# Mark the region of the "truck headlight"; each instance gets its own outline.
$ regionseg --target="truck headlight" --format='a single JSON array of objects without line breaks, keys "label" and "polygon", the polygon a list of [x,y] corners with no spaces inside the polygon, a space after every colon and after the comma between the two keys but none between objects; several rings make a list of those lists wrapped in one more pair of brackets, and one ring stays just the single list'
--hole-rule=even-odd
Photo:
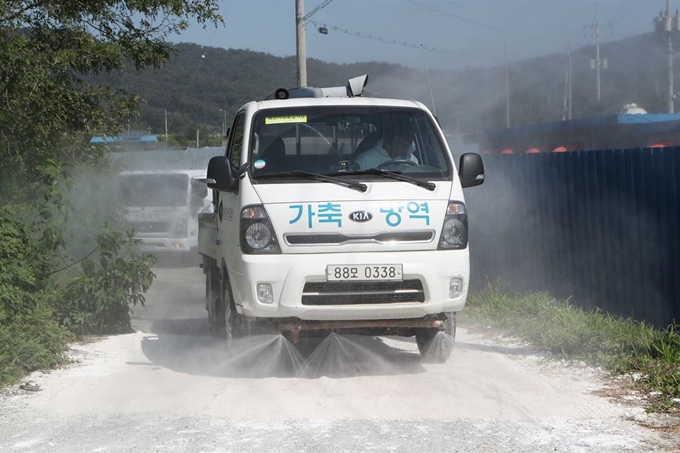
[{"label": "truck headlight", "polygon": [[264,248],[271,243],[271,232],[269,228],[266,224],[258,222],[250,225],[246,230],[245,235],[245,239],[247,244],[254,249],[260,250]]},{"label": "truck headlight", "polygon": [[173,231],[173,237],[180,238],[186,237],[187,235],[188,221],[187,216],[181,216],[177,221],[174,226]]},{"label": "truck headlight", "polygon": [[280,250],[273,227],[265,209],[262,205],[245,206],[241,212],[240,223],[240,240],[242,252],[248,254],[279,254]]},{"label": "truck headlight", "polygon": [[451,201],[448,205],[446,214],[442,228],[438,249],[466,249],[468,240],[468,226],[466,209],[464,204],[460,202]]},{"label": "truck headlight", "polygon": [[464,243],[466,239],[466,235],[465,226],[462,221],[456,218],[451,219],[447,219],[444,223],[442,233],[444,241],[448,244],[455,246],[459,246]]}]

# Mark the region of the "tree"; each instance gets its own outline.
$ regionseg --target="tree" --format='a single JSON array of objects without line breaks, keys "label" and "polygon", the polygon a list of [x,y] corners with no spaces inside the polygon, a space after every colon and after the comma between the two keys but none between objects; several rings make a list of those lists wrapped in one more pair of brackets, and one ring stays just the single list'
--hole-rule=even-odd
[{"label": "tree", "polygon": [[82,144],[89,133],[114,133],[137,114],[137,97],[120,89],[90,84],[88,77],[104,72],[122,74],[128,64],[138,70],[147,67],[160,68],[176,49],[165,41],[168,35],[178,33],[187,28],[191,17],[204,26],[224,22],[218,13],[217,0],[101,0],[84,2],[77,0],[6,0],[0,4],[0,94],[3,107],[0,111],[0,177],[4,185],[0,189],[0,201],[6,200],[18,182],[38,177],[41,165],[50,157],[73,161],[87,159],[91,150]]},{"label": "tree", "polygon": [[[6,0],[0,3],[0,200],[0,266],[0,382],[16,380],[25,372],[58,364],[69,333],[116,333],[130,330],[130,306],[144,303],[144,295],[153,281],[152,256],[137,251],[134,236],[116,206],[112,188],[107,183],[107,160],[101,149],[87,144],[92,133],[115,133],[137,115],[137,97],[121,89],[93,84],[93,76],[102,73],[122,74],[128,65],[136,69],[161,67],[175,50],[164,38],[187,28],[190,17],[204,25],[221,23],[216,0]],[[88,204],[78,197],[88,197]]]}]

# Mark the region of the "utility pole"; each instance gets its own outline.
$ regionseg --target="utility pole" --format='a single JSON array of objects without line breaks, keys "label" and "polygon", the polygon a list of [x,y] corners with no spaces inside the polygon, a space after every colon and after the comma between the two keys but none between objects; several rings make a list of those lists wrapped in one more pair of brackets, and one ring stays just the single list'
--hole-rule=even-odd
[{"label": "utility pole", "polygon": [[505,74],[506,96],[506,128],[509,129],[510,127],[510,106],[509,83],[508,71],[507,52],[507,46],[504,42],[504,52]]},{"label": "utility pole", "polygon": [[568,66],[567,70],[568,78],[568,87],[567,92],[568,90],[567,105],[567,119],[570,120],[572,119],[572,75],[573,77],[571,54],[570,49],[570,45],[569,45],[567,53]]},{"label": "utility pole", "polygon": [[597,99],[599,103],[601,99],[601,79],[600,75],[601,69],[607,69],[607,59],[600,59],[599,33],[600,35],[597,5],[596,6],[595,23],[587,24],[583,27],[592,29],[592,35],[595,39],[596,55],[594,59],[591,59],[591,69],[596,69],[596,83]]},{"label": "utility pole", "polygon": [[674,113],[674,85],[673,54],[673,50],[672,39],[674,32],[678,30],[678,16],[671,16],[671,0],[667,0],[665,15],[661,14],[654,19],[656,31],[667,34],[667,50],[668,54],[667,75],[668,83],[667,106],[668,113]]},{"label": "utility pole", "polygon": [[563,115],[563,121],[572,119],[572,64],[571,60],[570,43],[567,48],[567,66],[565,76],[565,90],[564,94]]},{"label": "utility pole", "polygon": [[599,27],[597,9],[597,4],[596,7],[595,29],[596,51],[596,57],[595,62],[597,77],[597,97],[598,103],[601,99],[601,89],[600,68],[599,33]]},{"label": "utility pole", "polygon": [[667,31],[668,53],[668,113],[674,113],[674,93],[673,56],[672,35],[671,10],[671,0],[667,0],[666,19],[671,26],[671,30]]},{"label": "utility pole", "polygon": [[168,128],[167,113],[167,109],[164,109],[165,130],[165,140],[167,144],[168,138]]},{"label": "utility pole", "polygon": [[221,109],[218,110],[224,113],[224,118],[222,126],[223,132],[223,136],[226,136],[227,132],[227,112],[226,108],[224,109],[219,108]]},{"label": "utility pole", "polygon": [[674,113],[674,85],[673,80],[674,76],[673,65],[673,57],[672,34],[673,27],[671,15],[671,0],[667,0],[666,19],[668,50],[668,113]]},{"label": "utility pole", "polygon": [[[321,9],[324,8],[334,0],[325,0],[309,13],[305,15],[304,0],[295,0],[296,4],[296,41],[297,63],[297,76],[298,86],[307,86],[306,48],[305,28],[307,19],[308,19]],[[319,33],[327,34],[328,30],[324,27],[319,27]]]},{"label": "utility pole", "polygon": [[305,33],[305,25],[304,0],[296,0],[296,41],[297,63],[297,79],[298,87],[307,86],[306,50]]}]

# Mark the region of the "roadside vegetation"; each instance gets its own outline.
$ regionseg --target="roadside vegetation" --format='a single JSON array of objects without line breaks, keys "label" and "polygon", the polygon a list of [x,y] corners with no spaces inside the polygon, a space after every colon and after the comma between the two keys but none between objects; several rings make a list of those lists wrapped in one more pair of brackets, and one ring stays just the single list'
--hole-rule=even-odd
[{"label": "roadside vegetation", "polygon": [[485,290],[470,294],[465,311],[466,316],[502,330],[569,360],[582,361],[594,366],[599,366],[615,375],[629,375],[634,382],[635,387],[647,397],[649,402],[648,410],[653,412],[680,411],[680,329],[676,324],[661,330],[643,322],[614,317],[599,310],[587,311],[573,305],[569,301],[557,300],[544,292],[525,294],[516,293],[500,282],[487,285]]},{"label": "roadside vegetation", "polygon": [[[131,331],[129,312],[132,306],[144,303],[144,294],[149,288],[153,279],[151,267],[154,261],[152,256],[138,252],[132,230],[126,230],[126,225],[116,206],[106,181],[106,171],[97,172],[99,177],[84,178],[73,173],[75,168],[65,168],[62,163],[50,159],[45,164],[40,185],[44,189],[36,201],[12,202],[0,207],[0,326],[0,384],[14,382],[27,372],[54,367],[64,362],[66,342],[78,335],[91,334],[99,335]],[[74,193],[74,186],[80,189]]]},{"label": "roadside vegetation", "polygon": [[130,308],[144,302],[144,294],[153,282],[152,257],[136,251],[134,235],[116,206],[110,181],[111,168],[105,152],[88,144],[92,135],[115,135],[138,117],[139,96],[89,80],[98,74],[120,75],[127,69],[160,68],[176,49],[165,38],[182,32],[192,19],[203,25],[222,23],[216,0],[164,0],[149,2],[112,1],[95,3],[65,0],[28,1],[10,0],[0,3],[0,89],[3,107],[0,111],[0,386],[17,381],[28,372],[55,367],[65,361],[66,343],[78,335],[130,332]]}]

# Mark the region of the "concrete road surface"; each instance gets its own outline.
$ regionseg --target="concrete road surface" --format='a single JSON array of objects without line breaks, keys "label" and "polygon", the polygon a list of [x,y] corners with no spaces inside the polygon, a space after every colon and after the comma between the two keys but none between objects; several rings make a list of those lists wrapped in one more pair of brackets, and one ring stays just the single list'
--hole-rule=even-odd
[{"label": "concrete road surface", "polygon": [[676,451],[660,433],[642,427],[635,419],[646,419],[641,408],[619,404],[592,394],[604,385],[594,370],[553,361],[523,345],[494,340],[461,321],[453,354],[446,364],[422,363],[414,339],[333,336],[303,356],[280,336],[264,334],[239,343],[228,355],[223,343],[208,336],[202,272],[197,268],[156,268],[157,279],[147,297],[147,309],[135,308],[133,325],[138,332],[73,346],[74,365],[47,374],[37,373],[27,378],[41,387],[36,393],[7,388],[0,397],[0,452],[498,452],[635,452]]}]

